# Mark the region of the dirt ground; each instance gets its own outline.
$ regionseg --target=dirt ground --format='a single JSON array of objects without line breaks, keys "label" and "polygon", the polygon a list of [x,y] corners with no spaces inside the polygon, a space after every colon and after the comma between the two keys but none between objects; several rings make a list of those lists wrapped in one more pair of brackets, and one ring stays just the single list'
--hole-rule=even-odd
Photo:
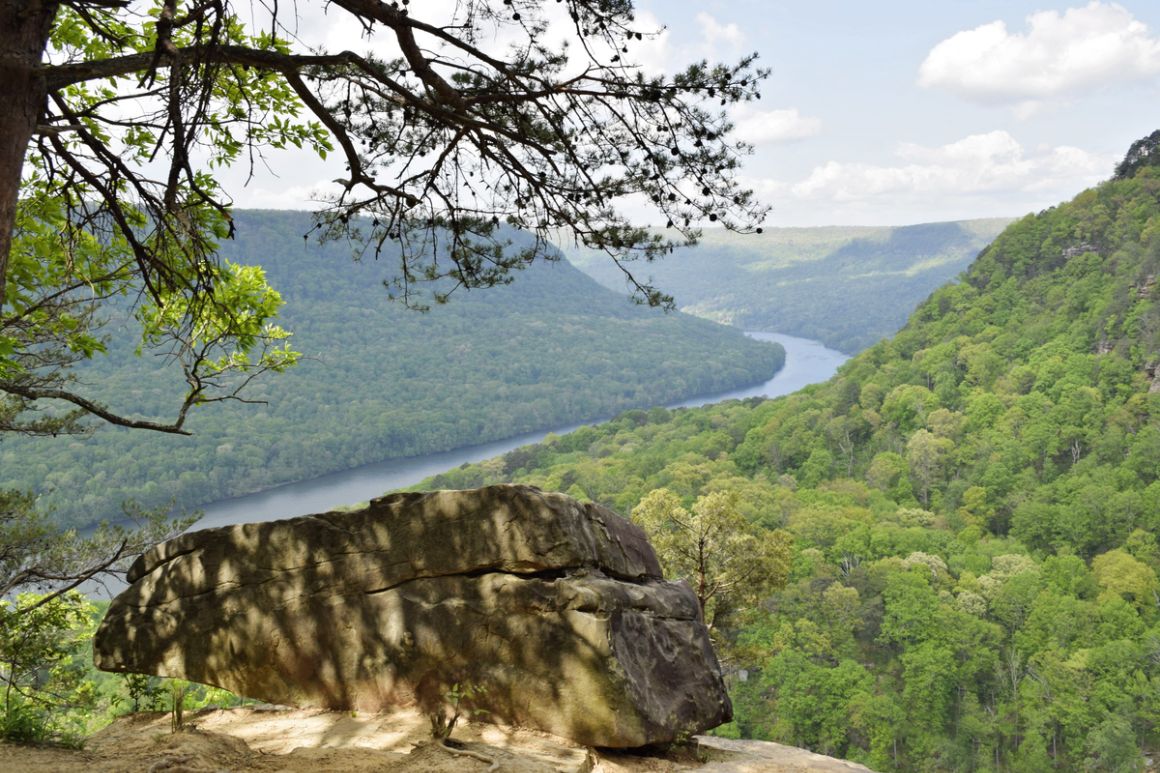
[{"label": "dirt ground", "polygon": [[771,743],[699,737],[699,747],[682,748],[660,756],[587,749],[542,732],[477,723],[456,728],[453,741],[457,754],[432,743],[426,718],[414,712],[354,716],[335,712],[246,708],[202,711],[188,716],[185,731],[171,733],[169,714],[139,714],[123,718],[91,737],[82,750],[0,744],[0,771],[7,773],[54,773],[73,770],[88,773],[218,773],[222,771],[264,771],[284,773],[369,772],[475,773],[491,770],[512,773],[652,773],[698,770],[726,773],[796,773],[800,771],[847,773],[869,770],[862,766]]}]

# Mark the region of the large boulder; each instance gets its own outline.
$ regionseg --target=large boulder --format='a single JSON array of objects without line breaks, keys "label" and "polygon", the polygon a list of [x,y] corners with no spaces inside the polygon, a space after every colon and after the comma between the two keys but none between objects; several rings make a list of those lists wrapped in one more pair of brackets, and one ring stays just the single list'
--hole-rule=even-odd
[{"label": "large boulder", "polygon": [[687,584],[664,582],[654,553],[641,529],[604,508],[523,486],[496,486],[477,490],[390,495],[362,509],[186,533],[145,553],[129,570],[130,587],[113,600],[95,639],[95,664],[104,670],[176,677],[219,686],[248,697],[295,706],[374,711],[407,704],[435,712],[448,695],[470,693],[476,714],[492,721],[537,727],[591,746],[632,747],[667,742],[730,720],[731,708],[695,597]]}]

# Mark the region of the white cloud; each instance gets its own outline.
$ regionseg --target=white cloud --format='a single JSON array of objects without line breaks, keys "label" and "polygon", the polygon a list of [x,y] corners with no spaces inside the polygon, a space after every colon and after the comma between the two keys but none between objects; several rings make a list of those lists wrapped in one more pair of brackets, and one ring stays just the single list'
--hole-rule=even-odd
[{"label": "white cloud", "polygon": [[[239,186],[229,191],[236,196],[236,205],[243,208],[317,211],[323,206],[326,186],[308,184],[283,187],[257,186]],[[333,189],[337,186],[328,186]]]},{"label": "white cloud", "polygon": [[738,139],[756,146],[760,145],[786,142],[803,139],[816,135],[821,131],[822,123],[817,117],[804,116],[795,108],[762,111],[753,108],[747,104],[739,104],[730,111],[730,116],[735,125],[734,136]]},{"label": "white cloud", "polygon": [[943,88],[971,100],[987,104],[1014,104],[1025,117],[1043,101],[1119,83],[1155,79],[1160,75],[1160,37],[1150,34],[1148,27],[1120,5],[1095,1],[1085,6],[1064,11],[1043,11],[1028,15],[1026,32],[1010,32],[1003,21],[995,21],[951,36],[934,46],[920,67],[918,83],[927,88]]},{"label": "white cloud", "polygon": [[904,142],[895,148],[896,164],[832,161],[817,166],[802,179],[794,182],[762,181],[755,187],[774,208],[771,224],[820,225],[830,224],[887,225],[996,216],[1018,216],[1065,200],[1109,175],[1115,159],[1068,146],[1026,148],[1005,130],[967,136],[939,147]]},{"label": "white cloud", "polygon": [[711,61],[719,59],[734,53],[742,46],[745,37],[737,23],[729,23],[723,24],[706,12],[699,12],[696,16],[697,23],[701,30],[703,38],[702,45],[702,56]]},{"label": "white cloud", "polygon": [[650,12],[641,10],[636,13],[635,28],[645,34],[644,40],[633,43],[627,60],[637,65],[646,76],[653,77],[669,72],[673,64],[673,52],[671,46],[671,35],[660,20]]},{"label": "white cloud", "polygon": [[1076,190],[1108,175],[1111,167],[1108,159],[1073,147],[1042,148],[1029,153],[1006,131],[994,131],[989,133],[973,135],[947,145],[932,147],[906,143],[900,145],[895,153],[903,163],[893,166],[831,161],[814,169],[808,177],[790,188],[795,196],[846,201],[893,194],[950,195],[1051,189],[1061,185],[1072,185]]},{"label": "white cloud", "polygon": [[672,33],[655,14],[643,9],[636,9],[634,27],[645,34],[644,40],[633,43],[625,60],[640,68],[643,74],[649,77],[669,75],[686,68],[691,62],[702,59],[712,62],[735,58],[743,45],[745,38],[740,28],[734,23],[722,24],[709,14],[701,12],[695,16],[701,34],[699,39],[676,42]]}]

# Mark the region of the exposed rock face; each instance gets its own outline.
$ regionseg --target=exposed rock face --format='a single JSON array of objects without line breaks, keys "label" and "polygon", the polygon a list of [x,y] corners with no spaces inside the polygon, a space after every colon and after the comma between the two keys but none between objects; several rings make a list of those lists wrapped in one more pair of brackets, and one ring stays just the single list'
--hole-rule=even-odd
[{"label": "exposed rock face", "polygon": [[220,686],[246,696],[289,705],[374,711],[397,705],[435,706],[455,684],[486,688],[474,703],[485,719],[540,728],[591,746],[630,747],[665,742],[727,722],[732,712],[694,595],[687,585],[665,582],[643,531],[606,509],[528,487],[498,486],[478,490],[393,495],[376,500],[363,510],[212,529],[185,534],[144,554],[129,571],[130,587],[113,601],[95,639],[95,663],[104,670],[172,676]]}]

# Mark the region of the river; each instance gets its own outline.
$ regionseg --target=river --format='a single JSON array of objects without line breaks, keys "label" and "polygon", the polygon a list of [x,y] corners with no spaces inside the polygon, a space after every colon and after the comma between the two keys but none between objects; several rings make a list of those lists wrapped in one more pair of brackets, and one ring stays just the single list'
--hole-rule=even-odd
[{"label": "river", "polygon": [[[541,441],[549,433],[564,434],[584,425],[576,424],[526,434],[499,441],[418,457],[389,460],[286,485],[249,495],[219,501],[202,507],[204,514],[195,529],[289,517],[325,511],[341,505],[366,501],[392,490],[412,485],[427,477],[467,463],[477,462],[500,455],[520,446]],[[775,397],[791,393],[807,385],[827,380],[848,357],[813,340],[774,333],[750,332],[752,338],[780,343],[786,350],[785,365],[773,378],[759,385],[717,394],[703,396],[672,404],[669,408],[692,407],[728,400],[762,396]]]}]

